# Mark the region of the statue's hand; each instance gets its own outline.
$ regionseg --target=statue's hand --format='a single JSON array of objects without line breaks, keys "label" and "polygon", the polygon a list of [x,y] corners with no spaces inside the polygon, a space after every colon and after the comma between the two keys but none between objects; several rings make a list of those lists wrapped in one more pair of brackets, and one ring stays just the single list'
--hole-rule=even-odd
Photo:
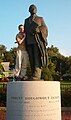
[{"label": "statue's hand", "polygon": [[36,33],[40,33],[40,30],[38,26],[35,30]]}]

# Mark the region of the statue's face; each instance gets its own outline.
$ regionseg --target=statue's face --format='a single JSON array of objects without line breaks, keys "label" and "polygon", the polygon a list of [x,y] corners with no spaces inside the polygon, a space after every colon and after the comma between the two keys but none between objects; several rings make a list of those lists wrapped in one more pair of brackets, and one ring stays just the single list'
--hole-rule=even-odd
[{"label": "statue's face", "polygon": [[36,6],[32,5],[31,5],[29,9],[29,12],[32,14],[36,14],[37,10]]}]

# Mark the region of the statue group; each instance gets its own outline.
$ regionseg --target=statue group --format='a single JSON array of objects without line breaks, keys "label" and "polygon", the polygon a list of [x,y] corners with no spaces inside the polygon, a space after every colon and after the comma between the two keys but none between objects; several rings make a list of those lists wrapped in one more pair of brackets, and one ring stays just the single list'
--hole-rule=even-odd
[{"label": "statue group", "polygon": [[41,73],[42,67],[46,67],[47,65],[47,59],[48,59],[46,47],[48,43],[47,44],[48,29],[43,19],[43,17],[37,16],[37,7],[33,4],[31,5],[30,5],[29,9],[30,15],[29,17],[25,19],[24,26],[24,31],[26,35],[25,39],[25,43],[27,50],[29,58],[31,69],[32,73],[31,78],[33,80],[40,80],[41,78]]}]

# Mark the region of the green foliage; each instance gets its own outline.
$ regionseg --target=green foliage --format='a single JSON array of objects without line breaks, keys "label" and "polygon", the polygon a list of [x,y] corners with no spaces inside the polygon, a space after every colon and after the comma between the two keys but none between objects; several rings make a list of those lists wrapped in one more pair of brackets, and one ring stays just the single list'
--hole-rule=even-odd
[{"label": "green foliage", "polygon": [[[53,80],[60,80],[64,74],[71,74],[71,56],[67,57],[64,56],[59,53],[59,49],[58,48],[53,46],[54,45],[50,45],[52,46],[47,48],[48,56],[48,68],[43,68],[42,72],[42,76],[45,80],[49,80],[49,76],[50,74],[50,79]],[[0,63],[3,61],[10,62],[10,66],[13,66],[11,65],[15,66],[16,58],[16,52],[17,48],[15,47],[10,49],[10,51],[7,51],[5,46],[4,45],[0,45]],[[28,61],[27,72],[27,76],[31,76],[31,70],[29,62]],[[0,71],[3,71],[1,64],[0,66]]]},{"label": "green foliage", "polygon": [[6,47],[4,45],[0,45],[0,53],[1,55],[5,53],[6,51]]},{"label": "green foliage", "polygon": [[10,62],[10,66],[15,66],[16,56],[16,49],[18,48],[11,48],[11,50],[9,51],[7,51],[5,46],[4,45],[0,45],[0,72],[3,72],[4,70],[2,64],[1,66],[1,62]]},{"label": "green foliage", "polygon": [[52,46],[47,48],[48,54],[50,57],[56,56],[59,52],[58,48],[53,46],[54,45],[50,45]]},{"label": "green foliage", "polygon": [[65,90],[67,91],[62,92],[61,97],[61,106],[64,107],[71,107],[71,91]]},{"label": "green foliage", "polygon": [[0,45],[0,63],[3,61],[4,55],[6,51],[6,47],[4,45]]},{"label": "green foliage", "polygon": [[44,68],[42,70],[42,79],[44,79],[46,81],[52,81],[52,76],[50,71],[48,67]]},{"label": "green foliage", "polygon": [[7,88],[6,87],[4,88],[0,87],[0,107],[5,107],[6,105],[6,96]]},{"label": "green foliage", "polygon": [[2,65],[1,64],[0,62],[0,72],[4,71],[4,69]]},{"label": "green foliage", "polygon": [[11,64],[14,63],[15,65],[16,59],[16,54],[17,48],[15,47],[13,48],[11,48],[10,53],[12,58],[10,62]]},{"label": "green foliage", "polygon": [[62,77],[64,81],[71,81],[71,74],[64,74]]},{"label": "green foliage", "polygon": [[49,46],[47,49],[49,58],[48,61],[48,67],[50,70],[54,81],[55,80],[57,79],[57,80],[61,79],[64,74],[71,74],[71,56],[67,57],[65,57],[59,53],[59,52],[58,48],[57,48],[52,45],[49,49]]}]

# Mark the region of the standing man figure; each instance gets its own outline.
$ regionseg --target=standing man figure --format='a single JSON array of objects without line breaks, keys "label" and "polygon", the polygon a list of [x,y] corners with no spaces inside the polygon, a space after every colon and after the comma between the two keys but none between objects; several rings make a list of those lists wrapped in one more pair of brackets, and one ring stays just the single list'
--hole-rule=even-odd
[{"label": "standing man figure", "polygon": [[40,80],[41,78],[41,69],[42,67],[47,65],[47,53],[46,48],[47,42],[46,38],[48,34],[48,30],[44,22],[43,18],[36,15],[37,11],[37,9],[35,5],[33,4],[31,5],[30,5],[29,9],[30,15],[26,20],[25,18],[25,22],[24,26],[26,35],[26,43],[28,50],[30,63],[31,67],[33,80]]},{"label": "standing man figure", "polygon": [[22,25],[20,25],[18,26],[19,32],[16,36],[16,43],[18,43],[17,53],[16,60],[15,73],[14,78],[15,76],[15,79],[20,81],[24,80],[27,68],[27,61],[28,55],[26,50],[25,43],[26,34],[24,32],[24,26]]}]

